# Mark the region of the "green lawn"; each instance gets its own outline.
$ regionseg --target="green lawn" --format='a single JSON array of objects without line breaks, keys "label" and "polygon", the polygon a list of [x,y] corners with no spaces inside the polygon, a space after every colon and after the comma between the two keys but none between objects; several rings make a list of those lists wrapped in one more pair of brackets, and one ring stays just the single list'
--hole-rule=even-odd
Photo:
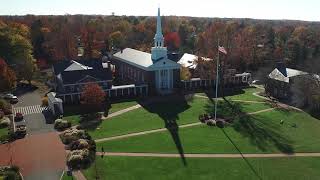
[{"label": "green lawn", "polygon": [[[140,108],[112,118],[104,121],[96,128],[87,130],[94,139],[119,135],[148,130],[161,128],[165,128],[165,122],[170,121],[176,121],[178,125],[193,123],[199,121],[198,118],[199,115],[207,112],[212,113],[214,109],[214,104],[210,100],[202,98],[195,98],[191,101],[185,101],[183,100],[166,102],[162,103],[157,103]],[[263,104],[235,103],[233,104],[242,110],[242,111],[247,112],[252,112],[264,109],[270,108],[269,104]],[[231,109],[227,107],[227,104],[223,102],[219,102],[218,114],[230,115]]]},{"label": "green lawn", "polygon": [[77,179],[72,176],[68,176],[66,172],[64,172],[64,173],[61,180],[74,180]]},{"label": "green lawn", "polygon": [[109,113],[113,113],[127,108],[138,104],[138,102],[134,100],[127,100],[129,101],[121,102],[113,103],[111,104],[111,108],[109,109]]},{"label": "green lawn", "polygon": [[[246,117],[236,120],[232,126],[222,129],[215,127],[210,127],[203,125],[179,129],[178,133],[172,135],[168,131],[139,136],[116,140],[97,143],[98,152],[103,145],[105,151],[124,152],[147,152],[170,153],[178,153],[180,143],[184,153],[238,153],[237,147],[243,153],[261,153],[284,152],[320,152],[320,121],[311,117],[308,114],[299,112],[287,112],[275,110],[271,112],[268,112]],[[280,125],[280,120],[284,120],[284,124]],[[294,123],[298,127],[291,127]],[[176,139],[181,140],[175,142]]]},{"label": "green lawn", "polygon": [[6,126],[5,128],[0,128],[0,142],[2,142],[8,140],[9,136],[8,134],[9,130]]},{"label": "green lawn", "polygon": [[[260,92],[264,90],[262,90],[254,87],[250,87],[241,90],[234,95],[226,95],[225,97],[230,100],[236,100],[253,101],[261,101],[259,102],[265,101],[264,99],[257,97],[253,95],[251,95],[255,92]],[[210,97],[214,97],[216,96],[212,93],[214,92],[209,92],[208,94],[204,93],[198,93],[196,94],[206,96],[208,95]]]},{"label": "green lawn", "polygon": [[[70,121],[72,124],[73,125],[78,125],[81,117],[81,111],[80,113],[77,107],[67,107],[65,110],[65,114],[66,114],[63,118]],[[112,113],[119,111],[138,104],[136,100],[129,100],[125,102],[119,102],[113,103],[111,104],[111,108],[109,110],[109,114]]]},{"label": "green lawn", "polygon": [[97,157],[96,162],[96,166],[92,165],[89,169],[82,171],[88,180],[94,180],[96,177],[96,173],[95,166],[97,169],[99,179],[118,180],[148,180],[152,179],[157,180],[206,180],[210,179],[223,180],[254,180],[258,179],[271,180],[281,180],[286,179],[295,180],[318,179],[320,176],[319,166],[320,168],[320,158],[251,158],[246,161],[241,158],[211,158],[186,158],[186,165],[183,164],[180,158],[165,158],[143,157],[105,157],[104,159]]}]

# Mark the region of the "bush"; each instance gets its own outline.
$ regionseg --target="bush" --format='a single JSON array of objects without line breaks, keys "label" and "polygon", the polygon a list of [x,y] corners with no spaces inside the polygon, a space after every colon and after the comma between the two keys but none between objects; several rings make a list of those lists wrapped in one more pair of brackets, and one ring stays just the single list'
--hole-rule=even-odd
[{"label": "bush", "polygon": [[10,119],[6,117],[2,117],[4,118],[0,119],[0,128],[8,127],[10,124]]},{"label": "bush", "polygon": [[89,166],[92,161],[93,163],[92,155],[91,157],[90,152],[88,149],[85,149],[81,150],[76,150],[72,151],[68,154],[67,161],[67,165],[73,169],[77,169],[84,168]]},{"label": "bush", "polygon": [[222,128],[224,128],[225,124],[225,121],[221,120],[220,120],[216,121],[216,123],[217,127]]},{"label": "bush", "polygon": [[0,108],[0,121],[4,116],[5,114],[4,113]]},{"label": "bush", "polygon": [[12,114],[11,107],[11,105],[6,101],[2,99],[0,99],[0,110],[2,110],[2,112],[6,115]]},{"label": "bush", "polygon": [[56,121],[55,119],[54,128],[60,131],[64,130],[71,127],[71,122],[67,121],[68,120],[57,119]]},{"label": "bush", "polygon": [[60,136],[61,139],[64,144],[70,144],[70,143],[79,139],[86,139],[91,140],[91,138],[84,130],[72,129],[68,129],[64,131]]},{"label": "bush", "polygon": [[43,97],[42,100],[42,106],[48,106],[48,98],[47,97]]},{"label": "bush", "polygon": [[206,124],[209,126],[215,126],[216,125],[216,121],[214,120],[210,120],[206,121]]},{"label": "bush", "polygon": [[78,140],[71,142],[70,146],[70,150],[78,150],[85,149],[89,149],[89,145],[88,140],[82,139],[78,139]]}]

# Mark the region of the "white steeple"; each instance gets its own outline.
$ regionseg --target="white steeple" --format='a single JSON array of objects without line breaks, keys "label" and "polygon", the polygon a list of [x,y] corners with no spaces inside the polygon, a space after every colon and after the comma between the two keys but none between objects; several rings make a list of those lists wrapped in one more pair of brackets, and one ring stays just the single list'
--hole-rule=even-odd
[{"label": "white steeple", "polygon": [[167,58],[167,49],[168,48],[164,47],[164,38],[162,32],[161,23],[160,8],[158,8],[157,24],[156,29],[156,33],[154,39],[154,48],[153,46],[151,50],[152,58],[153,62],[157,62],[155,61],[165,58]]}]

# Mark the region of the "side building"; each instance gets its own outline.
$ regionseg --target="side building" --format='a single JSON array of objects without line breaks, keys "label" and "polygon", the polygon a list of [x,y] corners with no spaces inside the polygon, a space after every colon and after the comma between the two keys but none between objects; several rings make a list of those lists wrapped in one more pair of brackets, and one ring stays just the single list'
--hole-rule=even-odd
[{"label": "side building", "polygon": [[54,89],[56,93],[56,97],[62,99],[64,103],[78,103],[80,100],[81,93],[84,86],[91,83],[96,83],[100,85],[105,91],[112,88],[112,73],[110,69],[110,65],[108,63],[104,63],[100,60],[82,60],[78,61],[72,60],[66,60],[58,62],[53,66],[54,82]]}]

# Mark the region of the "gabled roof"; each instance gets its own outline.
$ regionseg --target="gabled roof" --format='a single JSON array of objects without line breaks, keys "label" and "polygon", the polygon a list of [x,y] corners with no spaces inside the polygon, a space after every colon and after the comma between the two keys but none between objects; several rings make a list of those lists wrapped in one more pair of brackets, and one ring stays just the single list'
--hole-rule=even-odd
[{"label": "gabled roof", "polygon": [[73,61],[63,61],[59,62],[54,65],[54,71],[57,78],[61,80],[64,84],[75,84],[79,82],[81,80],[87,77],[91,77],[97,80],[98,81],[103,81],[112,80],[112,73],[110,69],[108,68],[104,68],[104,67],[101,60],[85,60],[77,61],[71,60]]},{"label": "gabled roof", "polygon": [[77,62],[72,60],[72,64],[63,71],[69,71],[84,70],[93,69],[92,67],[86,66],[81,64]]},{"label": "gabled roof", "polygon": [[[198,56],[192,54],[184,53],[184,54],[178,62],[180,64],[185,67],[187,67],[191,69],[195,69],[197,65],[196,62],[198,60]],[[202,59],[208,61],[213,59],[201,57]]]},{"label": "gabled roof", "polygon": [[97,80],[98,81],[103,81],[112,80],[112,75],[110,70],[108,69],[102,69],[98,70],[90,69],[88,70],[82,71],[84,70],[70,71],[65,71],[61,73],[61,78],[64,84],[75,84],[79,82],[81,80],[87,77],[91,77]]},{"label": "gabled roof", "polygon": [[280,72],[278,68],[276,68],[269,74],[269,78],[289,83],[291,77],[295,77],[296,76],[308,74],[308,73],[294,69],[289,68],[285,68],[286,72],[284,75],[282,72]]},{"label": "gabled roof", "polygon": [[174,68],[179,68],[180,66],[175,62],[168,59],[164,59],[157,61],[154,63],[151,58],[151,54],[149,53],[144,52],[129,48],[126,48],[114,54],[113,57],[118,60],[126,63],[144,70],[149,71],[156,70],[154,69],[158,66],[154,66],[159,62],[164,60],[168,61],[167,65],[170,65],[172,68],[173,66],[172,62],[173,63],[174,63],[176,67]]},{"label": "gabled roof", "polygon": [[149,53],[144,52],[129,48],[126,48],[121,51],[118,52],[113,55],[115,58],[119,60],[127,63],[131,65],[140,67],[141,68],[146,68],[152,65],[153,63],[152,59],[151,58],[151,54]]}]

